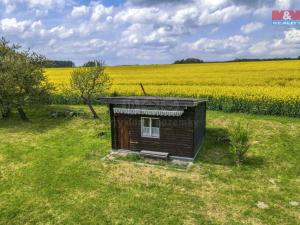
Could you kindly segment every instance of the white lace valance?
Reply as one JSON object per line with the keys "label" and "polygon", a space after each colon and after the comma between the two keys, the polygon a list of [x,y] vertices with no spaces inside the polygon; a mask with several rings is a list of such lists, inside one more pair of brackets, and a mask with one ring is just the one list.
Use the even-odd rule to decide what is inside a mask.
{"label": "white lace valance", "polygon": [[141,109],[137,109],[119,108],[114,108],[114,113],[121,114],[138,115],[143,115],[160,116],[176,116],[178,117],[183,115],[184,111],[182,110],[159,110]]}

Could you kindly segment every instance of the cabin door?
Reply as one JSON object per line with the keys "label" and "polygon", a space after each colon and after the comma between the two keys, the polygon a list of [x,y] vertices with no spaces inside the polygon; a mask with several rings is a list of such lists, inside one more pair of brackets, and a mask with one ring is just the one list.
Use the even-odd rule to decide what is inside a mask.
{"label": "cabin door", "polygon": [[118,118],[118,148],[121,149],[129,149],[129,134],[128,123],[128,119],[127,117],[123,115],[119,115]]}

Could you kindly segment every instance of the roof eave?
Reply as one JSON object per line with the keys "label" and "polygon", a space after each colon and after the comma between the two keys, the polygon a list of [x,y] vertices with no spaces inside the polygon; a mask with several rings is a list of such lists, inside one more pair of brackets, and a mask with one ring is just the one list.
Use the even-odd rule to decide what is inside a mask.
{"label": "roof eave", "polygon": [[199,103],[208,101],[206,99],[196,100],[193,99],[189,100],[186,99],[182,100],[158,99],[136,99],[132,98],[132,99],[124,97],[101,97],[97,99],[98,102],[104,104],[110,104],[129,105],[139,105],[158,106],[179,106],[194,107],[198,105]]}

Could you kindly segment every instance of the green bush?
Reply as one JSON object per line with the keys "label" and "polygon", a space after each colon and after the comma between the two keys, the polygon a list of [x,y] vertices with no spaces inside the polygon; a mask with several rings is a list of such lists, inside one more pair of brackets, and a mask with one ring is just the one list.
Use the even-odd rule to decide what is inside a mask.
{"label": "green bush", "polygon": [[231,130],[230,131],[230,152],[233,154],[234,158],[236,164],[239,165],[243,162],[248,151],[250,149],[249,138],[248,126],[243,126],[240,122],[236,124],[235,124]]}

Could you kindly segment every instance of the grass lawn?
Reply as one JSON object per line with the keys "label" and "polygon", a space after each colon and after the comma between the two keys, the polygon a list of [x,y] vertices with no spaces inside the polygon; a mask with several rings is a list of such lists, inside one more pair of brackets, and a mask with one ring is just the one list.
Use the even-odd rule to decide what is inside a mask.
{"label": "grass lawn", "polygon": [[[98,106],[97,110],[101,115],[101,121],[96,121],[88,117],[51,119],[47,117],[47,111],[52,108],[66,108],[71,106],[55,106],[29,112],[31,123],[21,123],[17,116],[7,121],[0,121],[0,224],[142,224],[300,224],[300,206],[291,206],[290,201],[300,202],[300,119],[280,117],[257,116],[242,114],[228,114],[220,112],[208,111],[206,141],[193,167],[188,171],[180,171],[166,167],[146,166],[124,161],[111,162],[101,160],[110,150],[110,133],[100,137],[96,134],[102,131],[109,131],[109,118],[106,107]],[[250,123],[252,149],[244,166],[238,167],[234,166],[226,144],[219,143],[217,139],[226,133],[231,124],[238,119]],[[258,208],[256,204],[261,201],[269,206],[264,209]],[[72,108],[86,110],[85,106],[72,106]]]}

